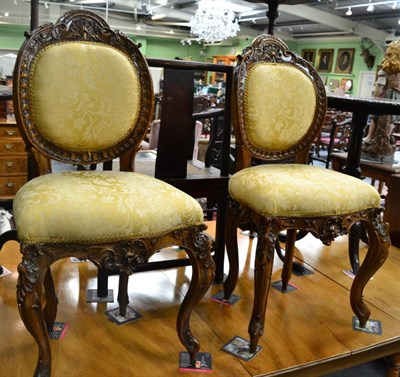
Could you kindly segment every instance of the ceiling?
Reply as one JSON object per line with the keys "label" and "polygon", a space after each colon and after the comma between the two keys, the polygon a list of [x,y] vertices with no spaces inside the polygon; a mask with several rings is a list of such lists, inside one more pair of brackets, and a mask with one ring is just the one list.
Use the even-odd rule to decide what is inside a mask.
{"label": "ceiling", "polygon": [[[278,1],[280,14],[276,21],[275,35],[285,39],[304,40],[324,40],[332,38],[336,41],[344,39],[367,38],[379,46],[385,46],[389,40],[400,37],[400,1],[358,0],[314,0],[310,1],[290,0]],[[153,36],[165,38],[174,38],[186,41],[196,39],[190,32],[189,22],[198,6],[198,1],[188,0],[135,0],[131,1],[115,0],[52,0],[48,1],[39,1],[39,9],[40,23],[49,22],[54,22],[60,14],[71,8],[82,7],[95,10],[104,16],[111,26],[131,34]],[[234,11],[239,21],[240,31],[238,36],[251,37],[267,32],[268,20],[266,13],[268,9],[266,2],[254,0],[230,0],[230,6]],[[29,26],[30,1],[24,0],[1,0],[0,13],[0,24],[16,24]],[[155,15],[165,15],[162,19],[152,20]],[[369,3],[374,7],[374,11],[366,11]],[[345,14],[351,8],[352,15]],[[7,11],[9,16],[4,16]]]}

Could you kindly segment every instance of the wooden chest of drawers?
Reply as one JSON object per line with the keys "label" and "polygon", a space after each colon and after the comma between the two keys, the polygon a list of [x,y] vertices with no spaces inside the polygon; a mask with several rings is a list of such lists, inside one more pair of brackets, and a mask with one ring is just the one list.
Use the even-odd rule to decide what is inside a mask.
{"label": "wooden chest of drawers", "polygon": [[19,133],[16,123],[11,121],[0,119],[0,201],[11,201],[18,190],[27,180],[27,172],[28,168],[27,163],[27,157],[24,143]]}

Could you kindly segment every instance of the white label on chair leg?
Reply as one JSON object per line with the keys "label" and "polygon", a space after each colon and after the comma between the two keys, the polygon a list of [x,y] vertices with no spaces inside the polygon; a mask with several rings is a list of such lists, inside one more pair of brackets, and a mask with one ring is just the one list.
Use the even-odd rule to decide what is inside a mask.
{"label": "white label on chair leg", "polygon": [[190,359],[190,355],[186,352],[180,352],[179,361],[179,371],[196,372],[201,372],[212,373],[212,359],[210,353],[199,352],[196,356],[196,360],[192,363]]}

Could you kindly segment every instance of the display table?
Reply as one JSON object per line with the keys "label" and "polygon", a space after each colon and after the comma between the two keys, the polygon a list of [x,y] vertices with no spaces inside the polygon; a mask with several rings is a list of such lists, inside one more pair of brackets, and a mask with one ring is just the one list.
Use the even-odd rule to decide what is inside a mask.
{"label": "display table", "polygon": [[362,140],[364,131],[370,114],[382,115],[386,114],[395,115],[400,115],[400,102],[384,99],[355,97],[347,96],[339,96],[329,95],[327,99],[327,104],[329,108],[333,108],[344,111],[352,112],[352,129],[349,142],[347,159],[343,167],[342,172],[360,178],[361,174],[360,164]]}
{"label": "display table", "polygon": [[[400,194],[400,163],[398,162],[393,164],[381,163],[377,163],[372,161],[360,160],[361,175],[378,180],[385,183],[388,189],[388,193],[385,200],[385,208],[384,217],[385,221],[389,223],[390,227],[390,231],[389,232],[392,244],[400,248]],[[343,153],[332,153],[330,158],[332,162],[332,168],[338,171],[342,171],[345,165],[347,158],[347,153],[341,152]],[[400,155],[394,159],[399,161]]]}
{"label": "display table", "polygon": [[[327,99],[327,104],[329,108],[333,108],[344,111],[352,112],[352,126],[347,155],[343,156],[341,165],[337,169],[354,177],[361,178],[361,150],[364,131],[370,114],[383,115],[387,114],[396,115],[400,115],[400,102],[386,99],[369,98],[365,98],[346,96],[339,96],[329,95]],[[364,166],[364,171],[367,167],[370,171],[374,169],[375,174],[380,174],[383,180],[388,180],[387,184],[391,189],[386,200],[387,213],[385,213],[385,220],[389,222],[392,228],[390,234],[393,245],[400,245],[400,240],[398,230],[400,227],[400,220],[397,211],[399,207],[397,203],[396,194],[397,189],[394,187],[399,187],[398,177],[393,176],[398,172],[389,170],[384,170],[381,163],[380,167],[373,163],[372,166]],[[349,252],[352,263],[353,270],[357,271],[358,260],[357,249],[358,240],[360,229],[355,227],[350,238]],[[382,175],[387,176],[384,179]],[[389,176],[391,181],[389,184]],[[368,173],[364,172],[365,176]],[[332,162],[333,158],[331,154]]]}

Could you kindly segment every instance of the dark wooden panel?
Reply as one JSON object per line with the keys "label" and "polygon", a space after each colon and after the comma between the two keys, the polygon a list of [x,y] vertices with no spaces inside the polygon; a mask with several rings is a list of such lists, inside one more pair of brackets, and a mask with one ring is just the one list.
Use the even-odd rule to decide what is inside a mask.
{"label": "dark wooden panel", "polygon": [[161,108],[161,122],[159,140],[158,144],[155,177],[160,178],[185,178],[187,173],[187,161],[193,149],[194,131],[194,123],[192,119],[193,105],[194,75],[194,71],[185,71],[166,68],[164,71],[164,87],[163,98]]}

